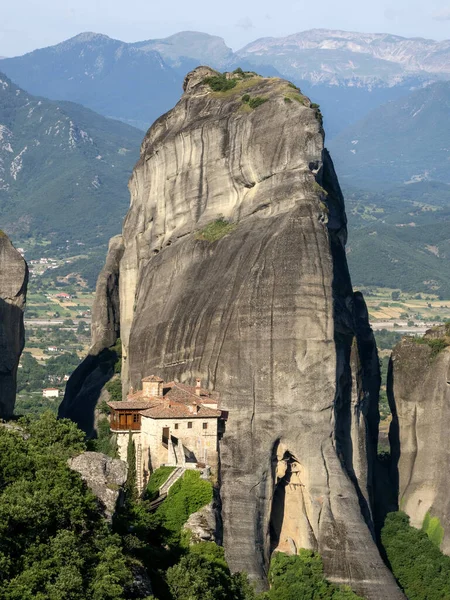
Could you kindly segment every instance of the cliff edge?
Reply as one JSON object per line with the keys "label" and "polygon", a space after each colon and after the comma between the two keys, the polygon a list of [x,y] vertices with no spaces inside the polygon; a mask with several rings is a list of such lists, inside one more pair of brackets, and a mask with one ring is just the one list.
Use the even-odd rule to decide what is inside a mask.
{"label": "cliff edge", "polygon": [[398,479],[399,507],[410,516],[412,526],[427,529],[430,519],[434,518],[435,540],[446,554],[450,554],[450,500],[448,492],[448,482],[450,447],[448,428],[450,418],[450,326],[446,324],[428,331],[422,339],[406,337],[393,349],[388,378],[388,395],[393,417],[390,432],[391,451],[394,462],[394,473]]}
{"label": "cliff edge", "polygon": [[17,372],[19,361],[25,343],[23,316],[25,304],[28,279],[28,267],[22,256],[14,247],[6,235],[0,230],[0,418],[7,419],[13,415],[15,405]]}

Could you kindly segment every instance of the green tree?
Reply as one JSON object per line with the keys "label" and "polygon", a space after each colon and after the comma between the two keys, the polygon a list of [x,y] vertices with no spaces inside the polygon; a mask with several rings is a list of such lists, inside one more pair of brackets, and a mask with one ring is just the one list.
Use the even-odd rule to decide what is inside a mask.
{"label": "green tree", "polygon": [[37,420],[22,419],[14,429],[0,428],[0,570],[2,597],[6,600],[80,600],[106,598],[117,600],[124,598],[132,576],[118,538],[110,533],[98,501],[77,473],[68,467],[67,460],[85,450],[84,435],[70,420],[59,420],[51,413],[46,413]]}
{"label": "green tree", "polygon": [[381,539],[394,575],[407,596],[409,600],[450,600],[450,557],[443,555],[436,544],[430,539],[426,533],[410,526],[408,516],[402,511],[388,514],[381,535]]}
{"label": "green tree", "polygon": [[137,486],[136,461],[136,451],[135,444],[133,438],[132,432],[130,430],[127,450],[127,454],[128,472],[126,485],[125,490],[126,496],[128,502],[135,501],[138,495]]}

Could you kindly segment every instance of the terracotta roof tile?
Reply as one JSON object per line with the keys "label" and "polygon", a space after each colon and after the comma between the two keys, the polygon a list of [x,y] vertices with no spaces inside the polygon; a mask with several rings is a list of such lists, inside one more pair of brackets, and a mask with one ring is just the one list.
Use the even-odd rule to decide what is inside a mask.
{"label": "terracotta roof tile", "polygon": [[[217,397],[212,397],[207,390],[201,388],[200,396],[195,393],[197,388],[176,382],[164,383],[164,396],[144,396],[142,390],[137,391],[127,396],[127,400],[119,402],[108,402],[108,405],[115,410],[140,410],[142,415],[153,418],[217,418],[221,416],[221,411],[204,406],[203,402],[217,405],[218,402]],[[153,375],[142,380],[145,382],[150,381],[163,382],[163,380]],[[199,406],[198,412],[192,413],[189,408],[194,405]]]}
{"label": "terracotta roof tile", "polygon": [[198,412],[192,413],[186,405],[177,403],[169,406],[160,405],[152,407],[146,410],[140,411],[142,416],[156,419],[163,418],[219,418],[221,415],[221,411],[208,408],[200,405]]}
{"label": "terracotta roof tile", "polygon": [[149,408],[156,405],[159,405],[159,403],[155,402],[154,399],[132,399],[134,400],[118,401],[107,402],[107,405],[116,410],[139,410]]}

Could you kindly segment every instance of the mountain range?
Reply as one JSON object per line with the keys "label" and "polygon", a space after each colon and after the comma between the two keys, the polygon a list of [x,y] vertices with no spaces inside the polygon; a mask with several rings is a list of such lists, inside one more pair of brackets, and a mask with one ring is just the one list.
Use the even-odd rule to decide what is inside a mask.
{"label": "mountain range", "polygon": [[[426,291],[438,290],[448,295],[450,243],[446,233],[450,201],[449,145],[450,71],[449,42],[401,38],[397,36],[316,30],[282,38],[263,38],[234,53],[220,37],[194,32],[182,32],[166,38],[126,44],[99,34],[84,33],[55,46],[0,61],[0,66],[14,82],[0,74],[0,207],[3,227],[18,242],[30,237],[50,240],[65,252],[80,242],[98,250],[97,269],[107,238],[114,234],[130,202],[126,183],[138,153],[143,130],[178,101],[186,73],[199,64],[208,63],[219,70],[232,70],[240,66],[269,76],[286,75],[321,106],[328,144],[346,193],[350,225],[349,262],[357,284],[382,284]],[[81,270],[91,269],[90,282],[96,278],[93,260],[79,264]],[[104,116],[135,124],[140,130]],[[371,268],[375,254],[378,260],[377,269]]]}
{"label": "mountain range", "polygon": [[87,245],[91,248],[105,243],[109,236],[117,230],[117,218],[122,219],[128,206],[127,179],[138,156],[142,132],[119,121],[107,119],[82,106],[68,102],[55,102],[34,96],[15,85],[0,72],[0,207],[2,226],[14,239],[23,240],[29,237],[46,239],[57,245],[66,245],[66,241]]}
{"label": "mountain range", "polygon": [[156,118],[171,108],[178,99],[185,74],[198,65],[205,64],[220,70],[232,70],[237,67],[254,70],[266,76],[280,75],[291,79],[323,109],[327,133],[331,137],[381,104],[404,95],[412,89],[433,81],[450,78],[450,43],[421,39],[409,39],[386,34],[366,34],[324,30],[312,30],[281,38],[262,38],[234,53],[220,37],[197,32],[181,32],[167,38],[127,43],[94,33],[83,33],[52,47],[36,50],[23,56],[1,60],[0,68],[16,83],[32,93],[58,100],[69,100],[78,102],[106,116],[122,120],[142,129],[148,128]]}
{"label": "mountain range", "polygon": [[370,112],[366,117],[346,129],[328,144],[335,158],[335,162],[342,181],[366,187],[389,186],[403,183],[407,184],[423,180],[432,180],[450,183],[450,82],[439,82],[415,91],[403,98],[384,104]]}

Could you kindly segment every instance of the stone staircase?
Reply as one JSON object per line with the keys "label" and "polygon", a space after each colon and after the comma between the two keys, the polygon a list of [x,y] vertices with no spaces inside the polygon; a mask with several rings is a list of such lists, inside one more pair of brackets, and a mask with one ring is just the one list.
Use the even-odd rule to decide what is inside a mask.
{"label": "stone staircase", "polygon": [[166,481],[162,485],[159,489],[159,494],[158,498],[153,501],[149,504],[149,510],[153,512],[166,498],[170,489],[174,483],[180,479],[183,475],[186,469],[182,467],[177,467],[170,475]]}

